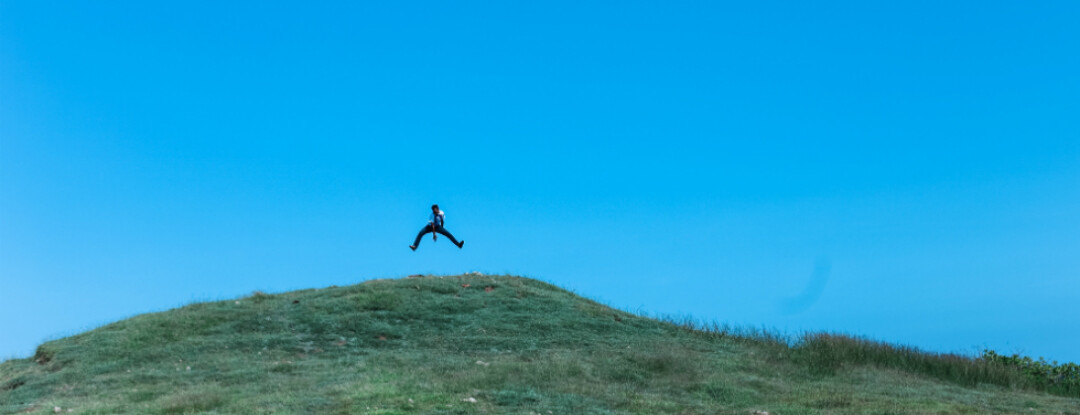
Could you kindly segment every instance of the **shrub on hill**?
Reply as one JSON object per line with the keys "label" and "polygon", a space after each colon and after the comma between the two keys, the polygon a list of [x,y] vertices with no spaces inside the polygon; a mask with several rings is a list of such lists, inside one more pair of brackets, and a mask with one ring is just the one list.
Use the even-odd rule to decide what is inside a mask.
{"label": "shrub on hill", "polygon": [[980,360],[1011,370],[1024,376],[1031,382],[1044,387],[1049,391],[1068,396],[1080,396],[1080,365],[1073,363],[1060,364],[1056,361],[1048,362],[1041,356],[1038,360],[1016,354],[1009,356],[1001,355],[992,350],[984,350]]}

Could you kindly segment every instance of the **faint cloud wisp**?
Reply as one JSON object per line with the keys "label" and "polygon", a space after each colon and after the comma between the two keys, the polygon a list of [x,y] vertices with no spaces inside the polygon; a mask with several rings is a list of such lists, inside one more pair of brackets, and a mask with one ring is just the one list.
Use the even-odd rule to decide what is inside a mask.
{"label": "faint cloud wisp", "polygon": [[824,290],[829,278],[831,267],[831,262],[826,258],[819,258],[815,264],[814,270],[807,285],[799,295],[785,299],[781,302],[780,307],[781,311],[785,314],[796,314],[804,311],[817,302]]}

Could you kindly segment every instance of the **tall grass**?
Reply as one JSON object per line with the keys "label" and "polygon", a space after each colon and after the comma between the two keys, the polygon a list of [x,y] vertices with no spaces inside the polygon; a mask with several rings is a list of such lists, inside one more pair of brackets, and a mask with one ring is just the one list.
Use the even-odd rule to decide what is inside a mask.
{"label": "tall grass", "polygon": [[831,376],[845,368],[865,366],[896,370],[934,378],[970,387],[985,384],[1045,392],[1068,397],[1080,397],[1080,367],[1074,363],[1058,364],[1015,355],[1010,357],[999,355],[992,351],[985,351],[982,356],[974,357],[950,353],[936,353],[909,346],[898,345],[838,333],[809,333],[795,337],[764,328],[742,328],[714,322],[704,322],[688,317],[667,317],[659,318],[688,331],[707,337],[728,339],[772,349],[788,359],[803,365],[813,374]]}
{"label": "tall grass", "polygon": [[823,333],[806,334],[794,348],[794,357],[808,366],[812,372],[822,374],[834,374],[844,366],[872,365],[880,368],[895,369],[948,381],[967,386],[975,386],[981,383],[985,383],[1009,387],[1020,387],[1038,389],[1038,385],[1029,381],[1017,372],[1006,367],[983,360],[955,354],[927,352],[913,347],[897,345],[839,334]]}
{"label": "tall grass", "polygon": [[709,338],[729,340],[742,343],[773,347],[788,348],[794,343],[793,337],[778,330],[765,327],[738,326],[712,321],[704,321],[688,316],[674,316],[664,315],[653,319],[666,323],[671,324],[685,331]]}

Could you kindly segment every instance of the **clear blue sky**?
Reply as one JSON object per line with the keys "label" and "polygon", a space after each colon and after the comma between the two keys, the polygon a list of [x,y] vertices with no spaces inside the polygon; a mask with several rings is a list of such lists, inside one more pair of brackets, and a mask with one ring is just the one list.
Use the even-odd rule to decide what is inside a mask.
{"label": "clear blue sky", "polygon": [[[924,1],[868,2],[378,2],[80,2],[2,1],[0,5],[0,358],[28,356],[38,343],[132,316],[190,303],[422,273],[508,273],[546,280],[622,309],[800,332],[807,329],[846,332],[938,351],[972,353],[983,347],[1080,362],[1080,46],[1080,4],[1073,2]],[[464,250],[427,239],[416,253],[407,249],[433,202],[445,208],[448,228],[467,243]]]}

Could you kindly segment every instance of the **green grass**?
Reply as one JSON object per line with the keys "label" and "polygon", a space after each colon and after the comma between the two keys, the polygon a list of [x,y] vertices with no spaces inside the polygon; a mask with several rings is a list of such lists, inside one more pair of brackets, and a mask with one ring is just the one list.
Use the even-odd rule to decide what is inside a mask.
{"label": "green grass", "polygon": [[143,315],[41,345],[34,357],[0,363],[0,414],[53,412],[55,407],[81,414],[308,413],[345,414],[657,414],[750,414],[760,410],[773,414],[951,414],[1020,413],[1080,414],[1078,394],[1036,382],[1011,366],[984,359],[936,354],[840,335],[814,334],[793,341],[770,333],[644,317],[607,307],[541,281],[509,276],[465,275],[370,281],[363,284],[269,295],[260,292],[237,300],[195,304],[165,312]]}

